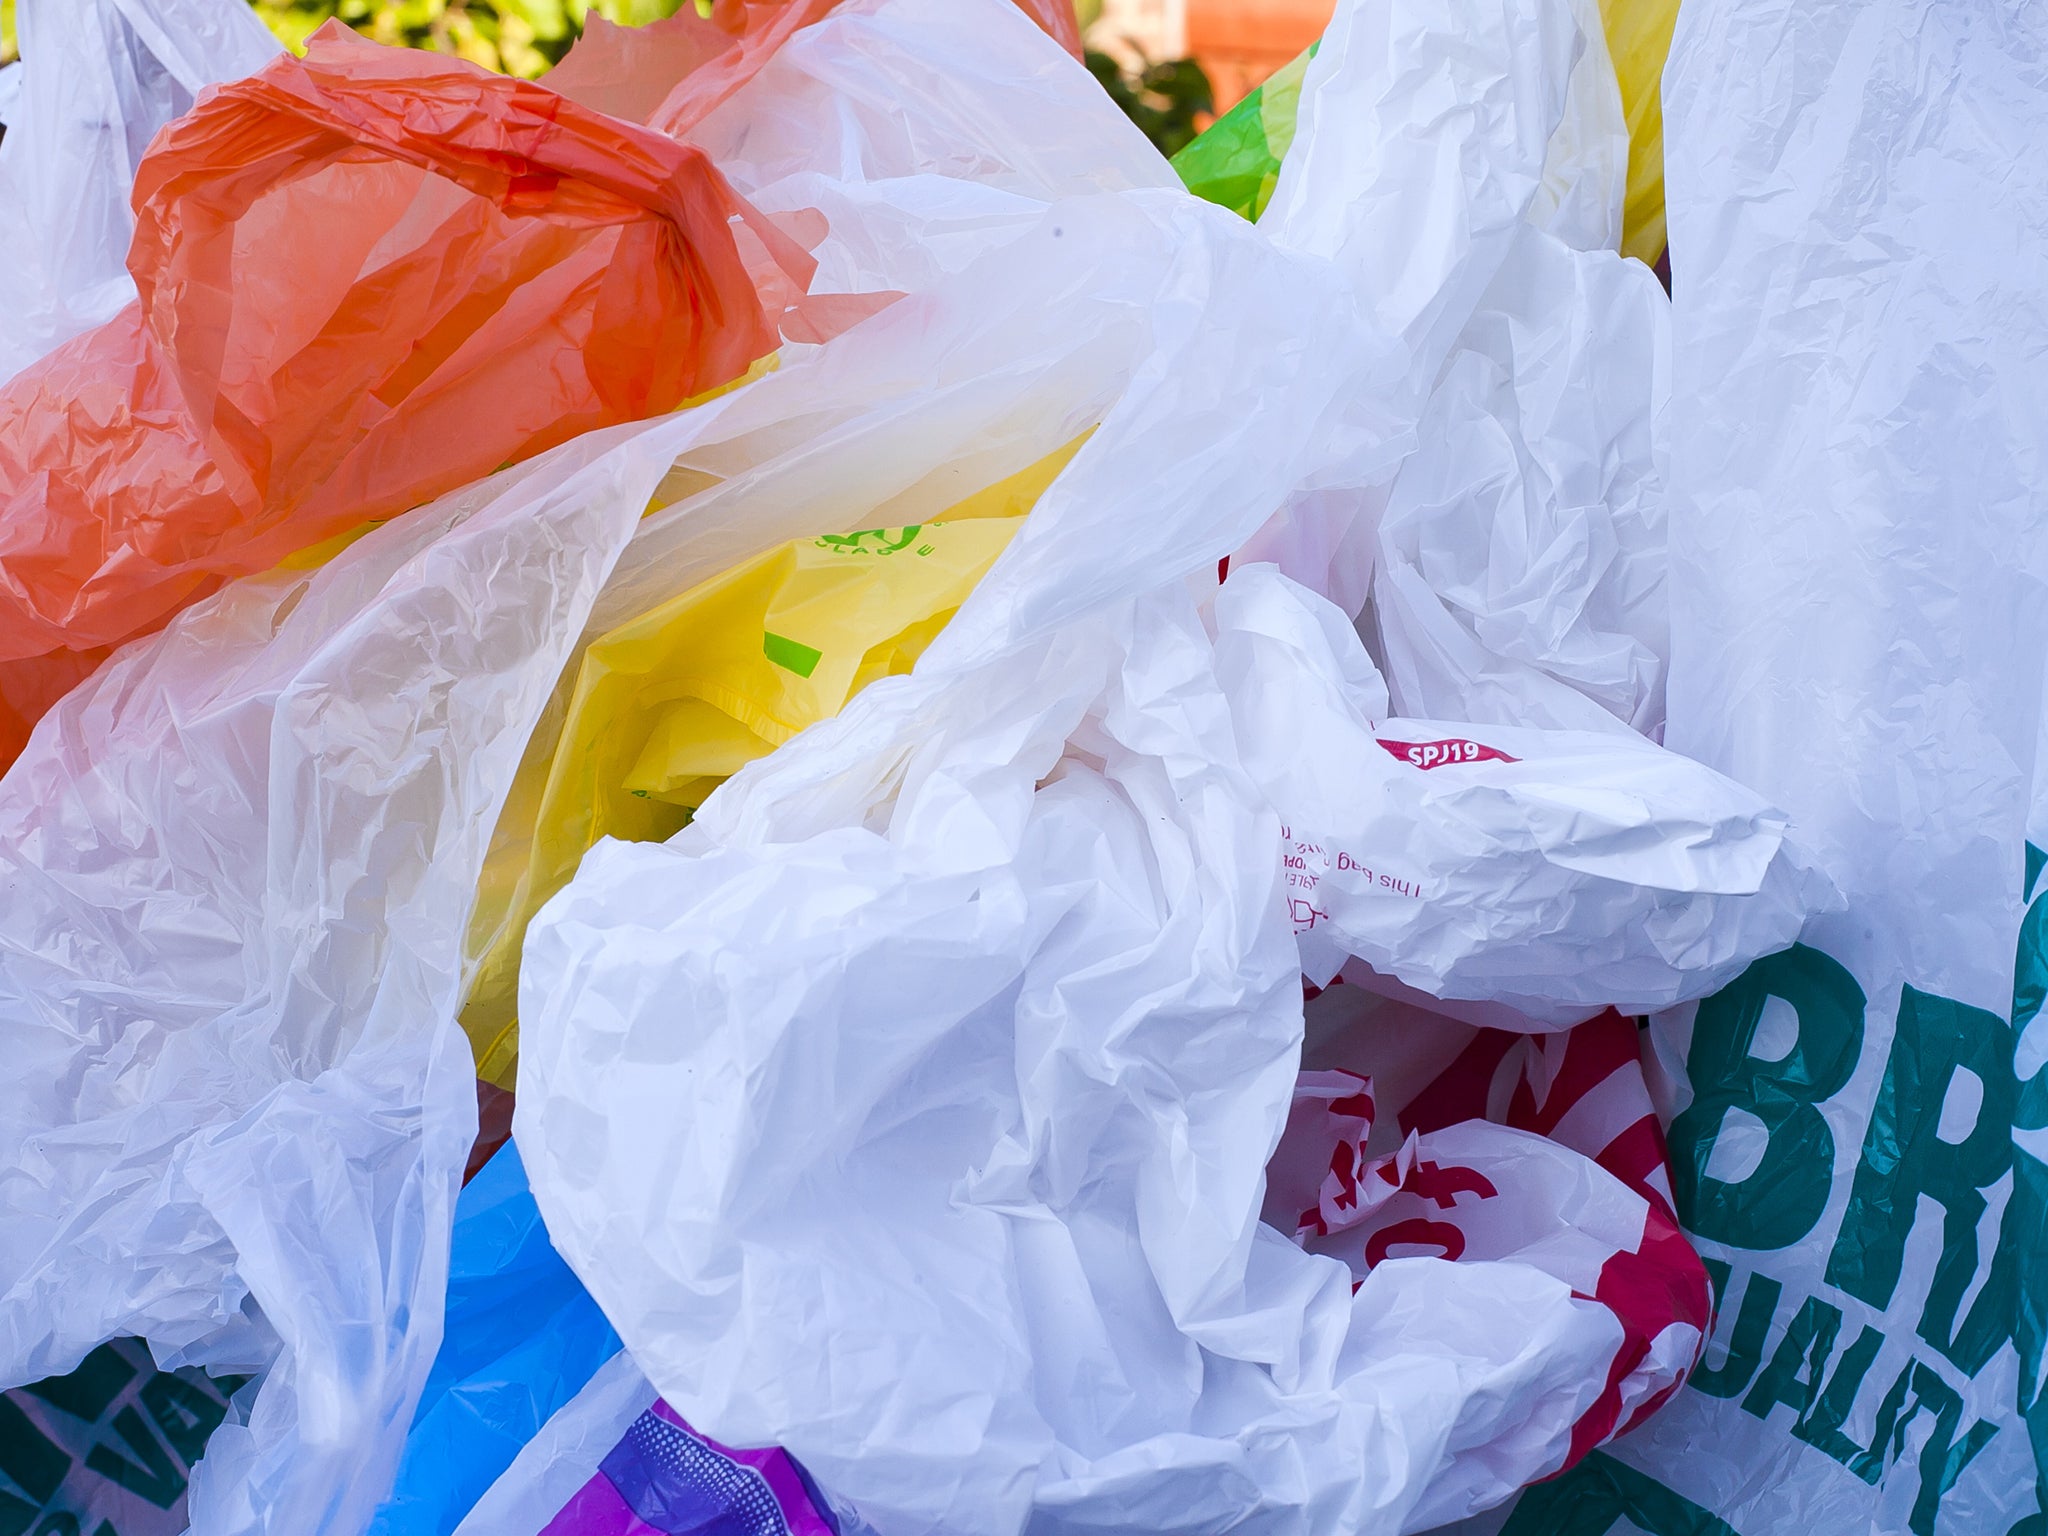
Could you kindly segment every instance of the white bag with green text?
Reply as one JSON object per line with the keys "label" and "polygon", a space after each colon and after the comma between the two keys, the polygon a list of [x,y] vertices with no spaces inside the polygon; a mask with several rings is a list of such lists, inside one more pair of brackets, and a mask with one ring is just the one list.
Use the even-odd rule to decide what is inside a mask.
{"label": "white bag with green text", "polygon": [[2044,403],[2048,401],[2048,291],[2040,252],[2048,227],[2048,13],[2030,4],[1700,0],[1682,10],[1664,86],[1674,284],[1669,741],[1788,811],[1849,902],[1710,1000],[1656,1019],[1680,1216],[1716,1281],[1719,1317],[1700,1367],[1660,1417],[1484,1527],[1515,1536],[1727,1536],[2036,1536],[2042,1531],[2043,1335],[2048,1326],[2048,917],[2040,731],[2048,618]]}

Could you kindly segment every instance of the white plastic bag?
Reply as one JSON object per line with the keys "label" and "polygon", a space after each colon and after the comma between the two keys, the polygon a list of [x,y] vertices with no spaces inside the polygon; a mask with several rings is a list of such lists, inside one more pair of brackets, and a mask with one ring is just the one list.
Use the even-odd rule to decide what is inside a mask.
{"label": "white plastic bag", "polygon": [[134,223],[128,205],[137,165],[155,132],[188,109],[205,86],[252,74],[282,49],[243,0],[17,0],[15,16],[22,55],[14,104],[0,113],[7,126],[0,158],[0,286],[8,300],[0,318],[0,380],[11,376],[65,340],[110,318],[135,297],[125,264]]}
{"label": "white plastic bag", "polygon": [[[1588,5],[1520,8],[1510,20],[1520,76],[1454,64],[1460,26],[1429,7],[1396,6],[1358,18],[1341,9],[1311,72],[1300,128],[1261,226],[1282,242],[1336,238],[1387,321],[1411,341],[1414,373],[1431,391],[1401,474],[1366,508],[1289,509],[1249,543],[1240,558],[1271,561],[1356,615],[1371,594],[1370,627],[1401,715],[1660,735],[1665,665],[1664,497],[1655,441],[1667,389],[1668,303],[1650,270],[1617,254],[1628,136],[1598,17]],[[1444,206],[1444,176],[1419,148],[1447,130],[1432,121],[1446,99],[1517,155],[1492,166],[1464,206]],[[1342,153],[1380,161],[1370,197],[1319,209],[1300,196],[1318,156]],[[1367,101],[1366,142],[1316,127],[1355,95]],[[1435,287],[1429,263],[1462,248],[1458,282]],[[1459,153],[1472,158],[1488,140],[1469,129]],[[1538,159],[1536,131],[1555,124]]]}
{"label": "white plastic bag", "polygon": [[1735,783],[1629,733],[1554,731],[1389,717],[1386,688],[1338,609],[1264,566],[1236,568],[1216,598],[1217,667],[1247,771],[1283,819],[1287,894],[1308,981],[1321,986],[1353,956],[1429,997],[1503,1004],[1542,1024],[1572,1025],[1611,1007],[1636,1015],[1708,994],[1754,958],[1792,943],[1806,913],[1828,903],[1831,889],[1784,840],[1785,818]]}
{"label": "white plastic bag", "polygon": [[[630,540],[636,552],[613,600],[723,566],[792,536],[844,531],[844,508],[893,507],[912,521],[1063,446],[1093,423],[1143,359],[1141,323],[1170,267],[1127,260],[1145,216],[1097,197],[1023,259],[981,242],[1003,265],[951,298],[916,295],[748,388],[684,415],[589,437],[380,528],[321,567],[241,581],[120,655],[51,714],[0,787],[0,1033],[17,1068],[0,1091],[0,1381],[21,1382],[64,1369],[110,1334],[143,1333],[165,1359],[268,1371],[250,1422],[217,1434],[191,1492],[196,1531],[359,1531],[384,1492],[437,1342],[450,1208],[475,1123],[471,1057],[455,1025],[464,932],[488,840],[533,729],[587,623]],[[693,483],[762,479],[789,498],[774,517],[736,494],[642,521],[672,472]],[[878,160],[845,168],[912,184],[935,167]]]}
{"label": "white plastic bag", "polygon": [[[1337,94],[1310,141],[1299,220],[1256,231],[1215,210],[1140,193],[1115,200],[1134,262],[1173,252],[1145,325],[1151,357],[912,676],[872,684],[840,714],[735,776],[670,845],[601,844],[527,933],[517,1135],[552,1235],[667,1400],[729,1442],[785,1444],[848,1510],[887,1535],[1052,1530],[1414,1531],[1475,1511],[1565,1464],[1610,1383],[1642,1368],[1596,1437],[1669,1388],[1690,1359],[1684,1328],[1631,1364],[1618,1317],[1507,1244],[1471,1264],[1402,1259],[1353,1276],[1260,1223],[1265,1166],[1289,1113],[1302,1054],[1301,953],[1288,929],[1279,816],[1246,769],[1209,613],[1214,563],[1266,524],[1303,547],[1352,528],[1398,469],[1433,372],[1412,367],[1420,348],[1448,346],[1483,287],[1470,268],[1507,247],[1536,194],[1574,57],[1570,14],[1535,4],[1394,59],[1395,79],[1449,68],[1495,111],[1431,115],[1425,95],[1374,96],[1377,8],[1348,7],[1318,59]],[[1554,1189],[1560,1242],[1583,1230],[1609,1260],[1650,1239],[1649,1201],[1612,1190],[1568,1144],[1555,1156],[1590,1196]],[[1760,879],[1783,856],[1775,822],[1733,786],[1715,785],[1734,867]],[[1400,191],[1457,236],[1426,248],[1373,216]],[[1330,672],[1363,690],[1371,667],[1356,636],[1317,623]],[[1003,254],[1035,269],[1057,263],[1073,203]],[[1787,929],[1783,889],[1763,898],[1759,948]],[[1471,179],[1409,181],[1413,166],[1459,163]],[[1359,277],[1398,268],[1408,287],[1364,290]],[[1398,116],[1416,128],[1356,142]]]}
{"label": "white plastic bag", "polygon": [[1510,1536],[1593,1536],[1623,1517],[1645,1533],[1799,1529],[1817,1536],[2024,1536],[2042,1530],[2043,1332],[2048,1276],[2043,1028],[2043,657],[2048,654],[2048,542],[2042,517],[2048,317],[2038,255],[2048,231],[2048,18],[2033,6],[1720,0],[1681,8],[1664,93],[1674,289],[1672,657],[1669,740],[1787,808],[1848,901],[1708,1002],[1658,1018],[1680,1212],[1716,1277],[1720,1320],[1701,1370],[1664,1415],[1602,1462],[1522,1500]]}
{"label": "white plastic bag", "polygon": [[608,466],[591,442],[371,534],[324,568],[241,582],[123,653],[54,711],[0,787],[0,855],[10,896],[0,911],[0,989],[13,1071],[0,1091],[5,1240],[0,1243],[0,1379],[18,1383],[65,1370],[110,1334],[140,1333],[168,1360],[269,1371],[248,1427],[223,1427],[194,1476],[195,1530],[357,1530],[375,1505],[436,1343],[450,1209],[476,1121],[470,1057],[453,1019],[461,929],[493,811],[582,615],[638,517],[632,499],[597,495]]}
{"label": "white plastic bag", "polygon": [[831,228],[814,253],[821,264],[812,292],[919,291],[1035,222],[1044,205],[1059,198],[1145,187],[1178,188],[1172,169],[1102,89],[1017,6],[927,0],[844,0],[820,21],[797,32],[750,81],[685,135],[714,158],[753,205],[772,215],[816,208]]}

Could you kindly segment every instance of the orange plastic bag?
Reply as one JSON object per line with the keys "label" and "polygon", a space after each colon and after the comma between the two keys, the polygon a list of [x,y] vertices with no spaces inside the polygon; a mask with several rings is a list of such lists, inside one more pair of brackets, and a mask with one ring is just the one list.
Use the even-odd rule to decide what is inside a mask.
{"label": "orange plastic bag", "polygon": [[807,288],[813,266],[801,247],[743,202],[699,150],[579,105],[544,86],[496,76],[444,55],[377,47],[330,23],[301,60],[287,58],[211,94],[160,136],[139,171],[131,263],[141,300],[112,322],[69,343],[0,389],[0,664],[0,734],[13,735],[90,662],[79,654],[143,633],[225,578],[257,570],[366,520],[392,515],[588,430],[659,413],[736,376],[777,345],[782,308]]}

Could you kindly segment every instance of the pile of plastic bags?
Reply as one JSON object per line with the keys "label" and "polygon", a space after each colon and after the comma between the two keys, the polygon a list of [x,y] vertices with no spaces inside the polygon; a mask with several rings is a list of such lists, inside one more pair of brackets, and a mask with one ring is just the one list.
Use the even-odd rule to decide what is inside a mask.
{"label": "pile of plastic bags", "polygon": [[2044,577],[2048,20],[2013,4],[1341,0],[1323,41],[1166,164],[1092,80],[1065,0],[730,0],[638,30],[601,22],[538,84],[324,30],[293,58],[234,0],[17,0],[24,62],[1,76],[0,562],[0,1536],[1288,1533],[2039,1536],[2048,1506],[2048,1024]]}

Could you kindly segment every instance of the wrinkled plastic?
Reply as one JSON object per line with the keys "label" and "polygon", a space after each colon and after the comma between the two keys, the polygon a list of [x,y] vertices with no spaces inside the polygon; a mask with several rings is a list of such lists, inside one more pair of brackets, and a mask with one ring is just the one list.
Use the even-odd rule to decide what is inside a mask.
{"label": "wrinkled plastic", "polygon": [[637,519],[637,510],[563,487],[602,445],[591,443],[367,536],[312,573],[287,571],[237,584],[114,660],[60,705],[0,788],[0,842],[11,896],[0,912],[0,985],[15,1071],[4,1089],[6,1241],[0,1243],[0,1379],[25,1380],[63,1369],[109,1335],[140,1334],[172,1360],[267,1374],[246,1424],[217,1432],[190,1493],[195,1531],[359,1530],[380,1496],[438,1340],[450,1210],[477,1120],[469,1053],[454,1022],[461,930],[492,814],[583,614]]}
{"label": "wrinkled plastic", "polygon": [[[1420,1529],[1479,1509],[1561,1469],[1666,1391],[1688,1364],[1703,1313],[1698,1289],[1639,1334],[1503,1247],[1480,1263],[1390,1259],[1353,1296],[1351,1271],[1260,1224],[1264,1168],[1284,1126],[1302,1058],[1301,951],[1287,921],[1281,824],[1239,748],[1221,652],[1215,563],[1257,535],[1311,554],[1363,536],[1405,459],[1437,371],[1561,168],[1597,165],[1597,144],[1550,159],[1582,51],[1571,12],[1536,4],[1491,22],[1402,9],[1391,35],[1349,7],[1311,67],[1303,137],[1262,227],[1183,201],[1122,198],[1126,281],[1159,263],[1174,279],[1146,315],[1148,361],[910,677],[886,679],[714,792],[669,844],[600,843],[528,930],[521,982],[520,1140],[551,1232],[665,1399],[728,1443],[783,1443],[842,1505],[882,1531]],[[1584,1201],[1556,1200],[1558,1242],[1585,1228],[1613,1255],[1643,1252],[1651,1207],[1564,1145]],[[1725,785],[1729,839],[1768,867],[1780,841],[1759,803]],[[1004,254],[1047,267],[1091,231],[1076,203]],[[1642,1391],[1580,1429],[1639,1345]],[[1446,117],[1412,83],[1428,77],[1485,108]],[[1767,947],[1787,919],[1783,895],[1746,898],[1776,913],[1754,940]]]}
{"label": "wrinkled plastic", "polygon": [[[722,0],[704,17],[689,8],[645,27],[622,27],[594,14],[586,18],[584,35],[548,78],[551,87],[598,110],[648,125],[679,138],[690,138],[703,119],[743,88],[803,31],[833,16],[844,0]],[[1078,60],[1083,52],[1075,8],[1066,0],[1013,0],[1018,9]]]}
{"label": "wrinkled plastic", "polygon": [[[1545,142],[1516,117],[1517,95],[1500,77],[1464,79],[1462,93],[1517,158],[1467,213],[1444,207],[1439,175],[1416,146],[1436,109],[1442,23],[1430,13],[1397,14],[1349,79],[1332,77],[1329,58],[1312,61],[1304,125],[1347,95],[1371,114],[1382,206],[1303,207],[1297,195],[1314,143],[1284,165],[1266,228],[1303,222],[1348,245],[1385,317],[1411,341],[1416,374],[1432,385],[1409,458],[1377,506],[1291,508],[1245,547],[1240,558],[1271,561],[1356,614],[1364,607],[1399,715],[1659,736],[1664,713],[1666,531],[1658,432],[1668,383],[1669,304],[1649,270],[1616,254],[1626,152],[1622,111],[1589,6],[1556,6],[1524,17],[1515,37],[1552,130]],[[1392,232],[1421,229],[1440,254],[1466,251],[1457,287],[1428,287],[1428,258]],[[1340,12],[1331,37],[1353,26]]]}
{"label": "wrinkled plastic", "polygon": [[844,1528],[800,1468],[781,1450],[734,1450],[696,1432],[660,1398],[623,1352],[594,1376],[588,1388],[555,1415],[459,1529],[468,1536],[685,1536],[836,1536]]}
{"label": "wrinkled plastic", "polygon": [[[1675,0],[1600,0],[1598,9],[1609,71],[1618,85],[1626,136],[1626,183],[1620,243],[1622,253],[1654,266],[1665,249],[1662,130],[1659,84],[1677,11]],[[1303,78],[1314,46],[1270,75],[1174,157],[1173,166],[1193,193],[1256,221],[1264,212],[1276,188],[1279,171],[1296,136]]]}
{"label": "wrinkled plastic", "polygon": [[[1563,1034],[1544,1036],[1458,1025],[1439,1015],[1338,984],[1309,1002],[1303,1063],[1282,1140],[1268,1168],[1265,1220],[1309,1249],[1344,1260],[1361,1282],[1388,1260],[1418,1256],[1521,1264],[1572,1286],[1572,1309],[1604,1308],[1621,1334],[1602,1390],[1586,1402],[1572,1428],[1572,1458],[1644,1422],[1668,1400],[1694,1359],[1711,1311],[1707,1272],[1680,1232],[1672,1209],[1664,1140],[1646,1087],[1634,1023],[1611,1012]],[[1456,1503],[1461,1491],[1439,1483],[1430,1496],[1444,1507]]]}
{"label": "wrinkled plastic", "polygon": [[[439,1347],[449,1224],[478,1117],[470,1054],[454,1022],[462,991],[462,939],[490,835],[525,754],[582,644],[722,570],[791,539],[923,522],[1065,446],[1099,420],[1142,363],[1172,246],[1157,235],[1151,264],[1131,271],[1132,234],[1155,226],[1115,198],[1075,202],[1049,217],[1015,191],[951,255],[988,268],[973,281],[946,279],[707,406],[586,436],[286,568],[234,582],[127,649],[65,700],[0,787],[0,996],[12,1073],[0,1098],[0,1381],[27,1381],[65,1368],[109,1336],[141,1333],[170,1360],[265,1373],[247,1423],[218,1431],[191,1489],[195,1532],[360,1532],[391,1485],[406,1429]],[[945,166],[880,154],[831,165],[853,190],[874,166],[876,216],[913,230],[949,206]],[[1106,101],[1100,163],[1043,161],[1035,173],[1068,186],[1099,186],[1135,134]],[[984,29],[1004,45],[1087,79],[1009,5],[992,5]],[[1029,87],[990,104],[995,124],[1026,122],[1039,96]],[[806,109],[829,115],[834,97],[820,84]]]}
{"label": "wrinkled plastic", "polygon": [[1785,839],[1785,816],[1729,780],[1638,737],[1399,718],[1389,714],[1386,687],[1340,610],[1264,566],[1236,567],[1216,599],[1217,671],[1245,770],[1282,818],[1286,896],[1309,982],[1324,984],[1353,956],[1431,998],[1498,1003],[1553,1026],[1577,1023],[1611,1006],[1638,1015],[1716,991],[1756,956],[1789,946],[1809,912],[1829,904],[1833,889]]}
{"label": "wrinkled plastic", "polygon": [[2048,132],[2048,19],[2031,6],[1814,5],[1735,0],[1682,8],[1663,85],[1673,274],[1671,742],[1785,807],[1848,903],[1713,998],[1654,1020],[1680,1214],[1716,1277],[1720,1316],[1706,1371],[1604,1465],[1524,1499],[1509,1536],[1576,1536],[1627,1517],[1641,1528],[1776,1532],[1790,1517],[1816,1536],[1935,1536],[2038,1531],[2043,1507],[2044,1179],[2042,1048],[2043,657],[2048,651],[2040,402],[2048,396],[2048,320],[2036,255],[2048,230],[2048,175],[2035,148]]}
{"label": "wrinkled plastic", "polygon": [[463,1013],[483,1079],[509,1086],[516,1073],[516,993],[521,938],[534,911],[570,877],[584,852],[599,839],[660,840],[672,835],[719,782],[838,709],[870,680],[907,671],[1011,537],[1024,512],[1071,454],[1063,452],[947,511],[943,522],[829,535],[784,547],[739,565],[597,639],[585,651],[533,818],[527,862],[494,864],[473,916],[471,945],[479,968]]}
{"label": "wrinkled plastic", "polygon": [[24,62],[0,70],[0,207],[8,211],[0,226],[0,383],[66,340],[110,319],[136,296],[125,264],[135,223],[129,205],[138,166],[157,131],[190,109],[205,87],[253,73],[280,53],[280,46],[242,0],[14,0],[13,18]]}
{"label": "wrinkled plastic", "polygon": [[125,1533],[129,1536],[180,1536],[187,1528],[186,1494],[190,1473],[214,1433],[235,1411],[234,1398],[247,1379],[234,1375],[216,1379],[197,1369],[159,1370],[142,1340],[118,1339],[99,1346],[69,1374],[0,1394],[0,1469],[9,1481],[0,1491],[0,1520],[12,1531]]}
{"label": "wrinkled plastic", "polygon": [[[306,60],[280,59],[255,78],[220,89],[163,136],[138,172],[133,268],[140,304],[48,356],[0,390],[0,661],[12,667],[50,651],[86,651],[145,631],[224,577],[257,570],[363,522],[389,516],[592,428],[658,413],[736,376],[775,346],[782,303],[810,272],[802,252],[737,197],[700,151],[566,103],[551,91],[434,54],[376,47],[333,25],[316,37]],[[744,231],[759,256],[767,308],[736,233]]]}

